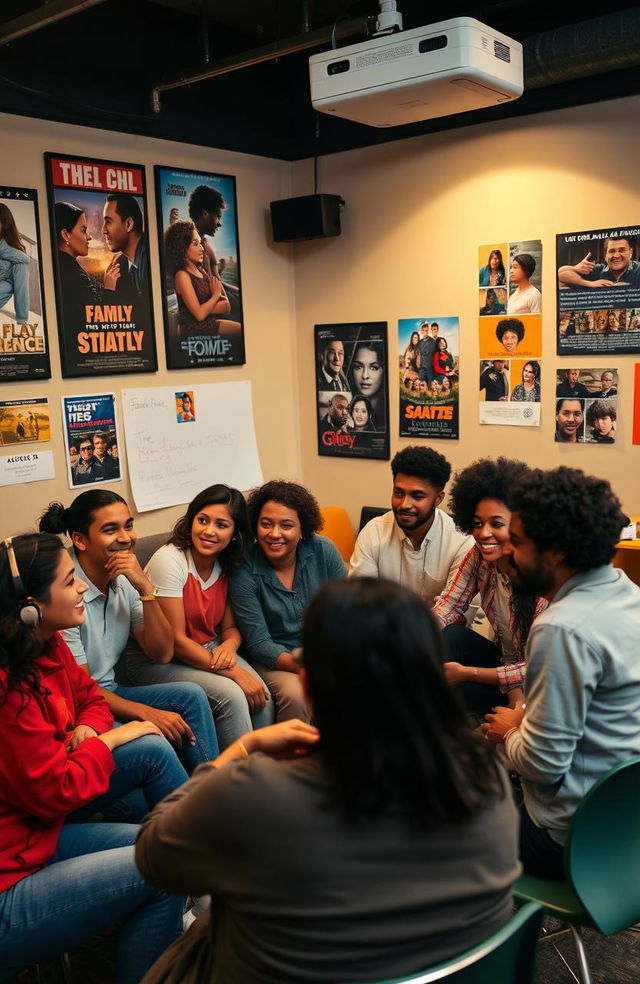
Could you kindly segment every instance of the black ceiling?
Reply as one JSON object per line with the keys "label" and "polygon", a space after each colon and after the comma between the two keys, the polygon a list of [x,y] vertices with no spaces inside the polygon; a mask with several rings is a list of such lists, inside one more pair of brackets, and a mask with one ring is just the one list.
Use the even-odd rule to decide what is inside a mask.
{"label": "black ceiling", "polygon": [[[464,125],[640,93],[640,70],[632,67],[527,91],[521,99],[496,108],[383,131],[314,113],[310,103],[307,63],[310,51],[304,51],[161,94],[160,115],[151,114],[151,87],[202,66],[207,44],[211,63],[302,34],[305,18],[311,30],[331,27],[336,18],[362,19],[377,12],[377,0],[349,4],[338,0],[181,0],[106,0],[0,46],[0,110],[15,113],[293,160]],[[451,0],[445,10],[414,0],[399,0],[406,30],[464,14],[475,17],[523,43],[543,31],[603,15],[603,3],[536,4],[526,0]],[[82,0],[51,0],[45,9],[41,0],[3,0],[0,15],[0,38],[20,19],[38,10],[54,11],[59,5],[81,4]],[[637,5],[613,2],[605,12],[638,9]]]}

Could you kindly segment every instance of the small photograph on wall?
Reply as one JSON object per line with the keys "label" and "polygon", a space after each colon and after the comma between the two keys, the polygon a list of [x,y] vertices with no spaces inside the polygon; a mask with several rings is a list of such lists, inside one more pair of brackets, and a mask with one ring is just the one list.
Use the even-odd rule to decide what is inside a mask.
{"label": "small photograph on wall", "polygon": [[459,395],[459,319],[455,317],[431,317],[403,319],[398,321],[399,368],[400,437],[457,439],[459,435],[458,399]]}
{"label": "small photograph on wall", "polygon": [[162,274],[162,290],[167,362],[169,370],[245,364],[244,329],[237,210],[236,183],[233,176],[155,166],[157,216]]}
{"label": "small photograph on wall", "polygon": [[152,300],[144,166],[46,153],[45,159],[59,338],[63,377],[154,372],[157,368],[156,346]]}
{"label": "small photograph on wall", "polygon": [[64,438],[67,460],[67,473],[69,488],[74,489],[81,486],[118,481],[122,479],[121,448],[116,417],[115,394],[108,394],[61,397]]}
{"label": "small photograph on wall", "polygon": [[18,400],[0,401],[0,445],[6,445],[40,443],[48,442],[51,438],[49,405],[47,398],[36,398],[30,399],[24,398]]}
{"label": "small photograph on wall", "polygon": [[556,418],[555,441],[561,443],[615,444],[616,440],[618,397],[618,372],[616,368],[598,367],[597,368],[561,369],[556,372]]}
{"label": "small photograph on wall", "polygon": [[318,454],[322,456],[389,459],[389,423],[386,375],[388,367],[387,326],[386,322],[315,325],[316,395]]}
{"label": "small photograph on wall", "polygon": [[40,231],[39,226],[37,193],[34,189],[0,186],[0,381],[46,379],[51,377],[46,319],[45,315]]}
{"label": "small photograph on wall", "polygon": [[557,235],[556,240],[557,270],[557,355],[640,354],[640,225],[629,225]]}

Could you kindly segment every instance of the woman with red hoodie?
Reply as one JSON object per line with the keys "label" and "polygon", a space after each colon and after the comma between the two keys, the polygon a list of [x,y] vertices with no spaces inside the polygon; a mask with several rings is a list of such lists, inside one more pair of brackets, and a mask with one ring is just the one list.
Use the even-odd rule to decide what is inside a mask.
{"label": "woman with red hoodie", "polygon": [[173,751],[151,722],[132,722],[114,729],[112,714],[91,678],[79,668],[58,631],[82,623],[84,616],[83,595],[88,585],[76,577],[73,562],[57,537],[49,534],[27,534],[0,544],[0,868],[0,965],[3,977],[83,943],[103,927],[119,923],[117,950],[117,984],[135,984],[177,934],[183,899],[150,888],[135,867],[133,849],[138,827],[132,824],[77,822],[89,818],[133,788],[140,787],[150,808],[188,778]]}

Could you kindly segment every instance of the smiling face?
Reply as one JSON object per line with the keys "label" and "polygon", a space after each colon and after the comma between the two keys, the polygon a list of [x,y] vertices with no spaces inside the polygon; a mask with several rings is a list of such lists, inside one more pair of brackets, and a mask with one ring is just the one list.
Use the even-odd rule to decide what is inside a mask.
{"label": "smiling face", "polygon": [[378,359],[376,351],[366,346],[359,346],[356,350],[352,366],[354,383],[359,392],[366,396],[372,396],[377,393],[381,385],[383,377],[383,369]]}
{"label": "smiling face", "polygon": [[369,422],[369,416],[367,407],[363,400],[356,400],[352,407],[351,413],[355,429],[357,430],[366,428]]}
{"label": "smiling face", "polygon": [[486,498],[477,502],[475,510],[472,534],[485,560],[494,564],[503,557],[505,545],[509,543],[509,525],[511,513],[505,504],[493,498]]}
{"label": "smiling face", "polygon": [[517,348],[519,341],[517,333],[507,329],[503,334],[501,340],[503,346],[506,351],[510,353],[514,352]]}
{"label": "smiling face", "polygon": [[501,257],[497,252],[493,251],[489,257],[489,266],[491,270],[498,270],[500,266],[501,262]]}
{"label": "smiling face", "polygon": [[93,445],[91,441],[87,439],[83,439],[80,444],[79,450],[80,452],[80,460],[86,464],[90,462],[93,456]]}
{"label": "smiling face", "polygon": [[419,343],[420,337],[418,332],[414,331],[411,335],[410,344],[413,348],[414,347]]}
{"label": "smiling face", "polygon": [[116,502],[96,509],[86,535],[75,531],[72,538],[81,563],[84,568],[86,563],[102,569],[106,561],[115,553],[123,551],[132,552],[138,539],[133,527],[134,521],[125,503]]}
{"label": "smiling face", "polygon": [[607,242],[605,253],[605,262],[608,268],[613,272],[621,273],[625,271],[632,257],[632,249],[626,239],[612,239]]}
{"label": "smiling face", "polygon": [[448,347],[446,339],[442,338],[441,337],[437,343],[437,348],[439,352],[446,352]]}
{"label": "smiling face", "polygon": [[226,504],[211,504],[200,510],[193,519],[190,536],[191,536],[192,553],[200,557],[204,560],[214,560],[230,543],[235,531],[235,524],[229,508]]}
{"label": "smiling face", "polygon": [[398,525],[405,532],[413,531],[432,522],[436,507],[440,504],[444,496],[444,492],[435,488],[428,480],[399,473],[394,477],[394,482],[391,500],[391,507]]}
{"label": "smiling face", "polygon": [[262,508],[259,515],[256,532],[256,539],[267,560],[272,566],[285,567],[294,563],[298,545],[302,535],[300,520],[295,510],[274,501],[268,501]]}
{"label": "smiling face", "polygon": [[604,393],[613,386],[613,374],[610,372],[604,372],[601,377],[601,388]]}
{"label": "smiling face", "polygon": [[577,433],[583,421],[583,413],[581,401],[568,399],[563,400],[556,415],[556,421],[560,438],[565,441],[574,442],[577,440]]}
{"label": "smiling face", "polygon": [[107,447],[106,440],[101,436],[95,436],[93,440],[93,449],[95,457],[102,461],[106,457]]}
{"label": "smiling face", "polygon": [[59,562],[54,580],[51,584],[48,601],[36,599],[41,615],[39,626],[39,633],[43,639],[48,639],[56,632],[68,628],[75,628],[84,622],[85,611],[82,599],[88,585],[76,576],[73,562],[66,550],[61,549]]}

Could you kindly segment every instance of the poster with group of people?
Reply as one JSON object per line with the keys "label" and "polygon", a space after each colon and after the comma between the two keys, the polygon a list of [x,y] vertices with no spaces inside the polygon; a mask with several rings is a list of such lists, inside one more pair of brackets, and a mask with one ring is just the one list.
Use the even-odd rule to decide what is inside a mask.
{"label": "poster with group of people", "polygon": [[399,364],[400,436],[453,439],[459,437],[458,395],[459,387],[459,319],[455,317],[424,317],[398,320]]}
{"label": "poster with group of people", "polygon": [[98,483],[119,481],[122,477],[120,459],[118,429],[116,420],[115,393],[61,398],[64,436],[67,456],[67,472],[69,488],[73,489]]}
{"label": "poster with group of people", "polygon": [[479,247],[478,289],[480,366],[479,375],[480,423],[528,426],[540,426],[540,412],[542,336],[542,244],[540,240],[525,240],[517,242],[494,243]]}
{"label": "poster with group of people", "polygon": [[562,443],[583,443],[612,445],[616,442],[618,391],[618,371],[613,367],[558,369],[556,376],[556,416],[555,441]]}
{"label": "poster with group of people", "polygon": [[640,226],[630,226],[561,234],[556,237],[557,263],[557,304],[558,316],[557,355],[627,354],[640,353],[640,263],[638,259],[638,244],[640,240]]}
{"label": "poster with group of people", "polygon": [[244,364],[245,357],[235,178],[230,176],[155,166],[156,198],[161,244],[162,289],[167,361],[168,369]]}
{"label": "poster with group of people", "polygon": [[387,324],[383,322],[315,325],[317,436],[319,454],[323,456],[389,459],[389,428],[386,377],[388,363],[387,352]]}
{"label": "poster with group of people", "polygon": [[51,376],[45,311],[37,193],[34,189],[0,186],[0,381],[47,379]]}
{"label": "poster with group of people", "polygon": [[46,397],[39,397],[0,401],[0,445],[20,445],[32,443],[46,442],[50,441],[50,418],[48,401]]}
{"label": "poster with group of people", "polygon": [[156,345],[152,301],[144,166],[46,153],[45,157],[51,228],[62,373],[64,377],[148,372],[157,370]]}

